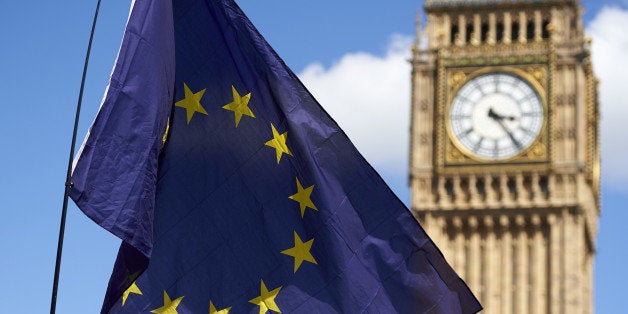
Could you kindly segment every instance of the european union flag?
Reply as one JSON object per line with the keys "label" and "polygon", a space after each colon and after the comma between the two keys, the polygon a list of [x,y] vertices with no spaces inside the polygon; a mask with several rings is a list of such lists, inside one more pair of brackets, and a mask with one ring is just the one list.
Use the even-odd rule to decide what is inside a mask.
{"label": "european union flag", "polygon": [[74,166],[72,198],[89,217],[123,240],[105,298],[102,312],[121,313],[269,313],[355,313],[422,312],[439,313],[478,312],[480,305],[409,212],[354,147],[342,131],[270,47],[232,0],[135,0],[117,61],[102,105]]}

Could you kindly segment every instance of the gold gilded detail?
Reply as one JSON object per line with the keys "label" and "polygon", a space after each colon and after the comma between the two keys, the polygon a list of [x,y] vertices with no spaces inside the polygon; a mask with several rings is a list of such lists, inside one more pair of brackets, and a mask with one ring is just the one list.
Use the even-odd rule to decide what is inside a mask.
{"label": "gold gilded detail", "polygon": [[522,161],[528,161],[532,162],[537,161],[545,161],[547,158],[547,149],[545,144],[542,141],[538,141],[533,144],[530,147],[527,152],[523,155],[518,158]]}
{"label": "gold gilded detail", "polygon": [[530,74],[531,77],[535,79],[537,83],[543,87],[545,87],[546,70],[545,67],[539,66],[532,66],[534,67],[529,67],[525,69],[528,74]]}
{"label": "gold gilded detail", "polygon": [[457,90],[460,85],[464,82],[466,78],[466,74],[462,71],[457,71],[452,74],[451,75],[449,79],[449,85],[453,90]]}
{"label": "gold gilded detail", "polygon": [[446,154],[447,158],[446,163],[449,164],[462,164],[470,162],[472,162],[473,161],[469,158],[461,151],[449,140],[447,142],[447,149],[448,153]]}

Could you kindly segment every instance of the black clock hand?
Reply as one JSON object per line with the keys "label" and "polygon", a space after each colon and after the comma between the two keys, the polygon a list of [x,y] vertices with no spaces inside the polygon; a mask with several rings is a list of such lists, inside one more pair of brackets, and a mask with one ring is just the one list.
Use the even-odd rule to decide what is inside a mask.
{"label": "black clock hand", "polygon": [[511,121],[514,120],[514,117],[505,117],[498,114],[494,112],[492,108],[490,108],[488,114],[488,116],[496,121],[500,126],[508,135],[511,140],[518,149],[522,149],[522,146],[520,142],[516,139],[512,133],[505,125],[503,121],[504,118],[511,120]]}
{"label": "black clock hand", "polygon": [[517,117],[511,116],[502,116],[503,119],[506,119],[510,121],[514,121],[516,118]]}
{"label": "black clock hand", "polygon": [[508,135],[511,140],[515,145],[518,149],[522,149],[522,146],[520,142],[516,139],[512,133],[505,125],[502,119],[495,119],[501,127]]}
{"label": "black clock hand", "polygon": [[506,119],[510,121],[513,121],[517,118],[513,116],[506,116],[498,114],[491,108],[490,107],[488,114],[489,117],[494,119],[497,120],[501,120]]}
{"label": "black clock hand", "polygon": [[493,119],[496,120],[500,120],[501,118],[501,116],[497,115],[493,110],[491,107],[488,112],[488,117]]}

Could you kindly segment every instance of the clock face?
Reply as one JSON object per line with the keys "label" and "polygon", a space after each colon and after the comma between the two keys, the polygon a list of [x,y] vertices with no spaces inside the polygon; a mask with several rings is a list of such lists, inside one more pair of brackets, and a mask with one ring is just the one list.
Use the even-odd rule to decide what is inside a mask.
{"label": "clock face", "polygon": [[539,95],[529,83],[514,75],[506,73],[490,73],[475,77],[464,84],[457,93],[452,102],[449,115],[451,131],[456,142],[464,150],[480,158],[491,160],[499,160],[511,158],[519,154],[531,145],[540,133],[543,123],[543,108]]}

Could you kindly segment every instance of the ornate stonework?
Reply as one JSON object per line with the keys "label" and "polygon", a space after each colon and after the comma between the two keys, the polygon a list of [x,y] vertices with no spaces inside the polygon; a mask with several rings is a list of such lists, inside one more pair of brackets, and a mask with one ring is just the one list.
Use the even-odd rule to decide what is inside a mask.
{"label": "ornate stonework", "polygon": [[[427,23],[424,30],[419,27],[417,43],[427,36],[427,45],[413,48],[410,178],[413,211],[454,268],[466,281],[485,307],[484,313],[593,313],[593,262],[599,214],[600,151],[598,142],[599,118],[597,82],[592,70],[588,40],[584,36],[581,7],[577,1],[489,0],[449,1],[425,0]],[[517,154],[508,158],[488,160],[460,147],[449,125],[452,102],[463,85],[486,73],[508,73],[527,83],[537,93],[543,108],[542,127],[529,146],[518,148]],[[498,114],[491,108],[490,114],[517,143],[515,128],[524,128],[521,116]]]}
{"label": "ornate stonework", "polygon": [[537,0],[425,0],[425,8],[430,10],[458,8],[466,8],[478,6],[497,6],[536,5],[536,6],[543,5],[553,5],[566,3],[574,5],[578,5],[576,0],[545,0],[541,1]]}

